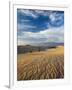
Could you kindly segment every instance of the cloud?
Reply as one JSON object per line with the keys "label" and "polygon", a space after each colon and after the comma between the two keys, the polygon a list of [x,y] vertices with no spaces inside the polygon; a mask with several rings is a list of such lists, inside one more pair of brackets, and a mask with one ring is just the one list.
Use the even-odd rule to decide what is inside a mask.
{"label": "cloud", "polygon": [[33,18],[37,18],[37,16],[32,10],[24,9],[18,9],[18,12],[24,15],[28,16],[32,16]]}
{"label": "cloud", "polygon": [[[54,28],[56,29],[52,28],[50,29],[46,29],[46,30],[34,33],[32,32],[23,32],[23,34],[28,36],[29,37],[43,38],[42,37],[46,38],[54,35],[55,36],[63,35],[64,33],[64,32],[63,28],[58,29]],[[61,30],[60,31],[60,29],[61,29]]]}
{"label": "cloud", "polygon": [[58,27],[63,25],[64,23],[64,13],[62,12],[54,12],[52,13],[51,13],[49,17],[50,19],[50,25],[53,27]]}
{"label": "cloud", "polygon": [[24,23],[20,23],[22,24],[18,23],[17,27],[19,31],[22,30],[26,31],[27,30],[36,28],[37,27]]}
{"label": "cloud", "polygon": [[18,36],[19,43],[18,43],[19,45],[21,40],[21,45],[23,43],[24,44],[37,43],[51,42],[63,42],[64,40],[64,29],[63,28],[57,29],[55,27],[55,30],[51,28],[52,29],[49,29],[35,33],[31,32],[23,32],[22,36]]}

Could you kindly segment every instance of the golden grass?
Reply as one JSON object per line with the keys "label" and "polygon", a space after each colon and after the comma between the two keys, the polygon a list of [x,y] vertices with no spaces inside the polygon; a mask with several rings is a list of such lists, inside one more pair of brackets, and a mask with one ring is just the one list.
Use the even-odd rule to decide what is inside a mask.
{"label": "golden grass", "polygon": [[23,54],[18,54],[17,61],[17,80],[32,80],[47,79],[53,79],[60,78],[64,78],[64,47],[62,46],[60,46],[54,49],[50,49],[46,51],[36,52],[29,53]]}

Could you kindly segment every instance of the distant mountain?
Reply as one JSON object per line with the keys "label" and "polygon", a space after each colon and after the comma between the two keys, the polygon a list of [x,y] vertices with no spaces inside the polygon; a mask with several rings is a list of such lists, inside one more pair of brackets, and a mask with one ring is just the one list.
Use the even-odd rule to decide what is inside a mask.
{"label": "distant mountain", "polygon": [[31,52],[40,51],[44,51],[51,48],[56,48],[56,47],[61,45],[62,46],[65,44],[63,43],[59,43],[53,42],[49,42],[47,43],[40,43],[36,44],[38,43],[34,44],[36,43],[29,45],[30,44],[26,45],[23,45],[17,46],[17,53],[24,53]]}
{"label": "distant mountain", "polygon": [[59,45],[63,46],[64,44],[64,43],[52,42],[47,42],[45,43],[35,43],[30,45],[33,46],[50,46],[48,47],[53,46],[59,46]]}
{"label": "distant mountain", "polygon": [[64,43],[60,43],[52,42],[47,42],[49,43],[44,43],[43,46],[55,46],[64,45]]}

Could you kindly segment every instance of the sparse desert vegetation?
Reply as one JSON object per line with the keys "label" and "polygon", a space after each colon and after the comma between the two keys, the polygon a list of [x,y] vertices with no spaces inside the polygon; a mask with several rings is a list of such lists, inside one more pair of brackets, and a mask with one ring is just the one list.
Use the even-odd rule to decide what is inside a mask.
{"label": "sparse desert vegetation", "polygon": [[38,51],[34,52],[22,53],[17,55],[17,80],[32,80],[47,79],[55,79],[64,78],[64,46],[59,46],[55,48],[52,48],[51,50],[51,48],[45,51]]}

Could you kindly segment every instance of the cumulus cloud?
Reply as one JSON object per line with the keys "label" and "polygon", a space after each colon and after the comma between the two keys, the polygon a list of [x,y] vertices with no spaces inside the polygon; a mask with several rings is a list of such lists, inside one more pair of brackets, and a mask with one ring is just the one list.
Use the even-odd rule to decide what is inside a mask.
{"label": "cumulus cloud", "polygon": [[[18,36],[18,38],[21,42],[21,45],[23,43],[27,44],[32,43],[38,43],[51,42],[63,42],[64,40],[64,29],[62,27],[60,31],[60,29],[54,29],[56,30],[52,29],[49,29],[35,33],[31,32],[23,32],[22,36]],[[20,42],[19,41],[19,43],[20,43]]]}

